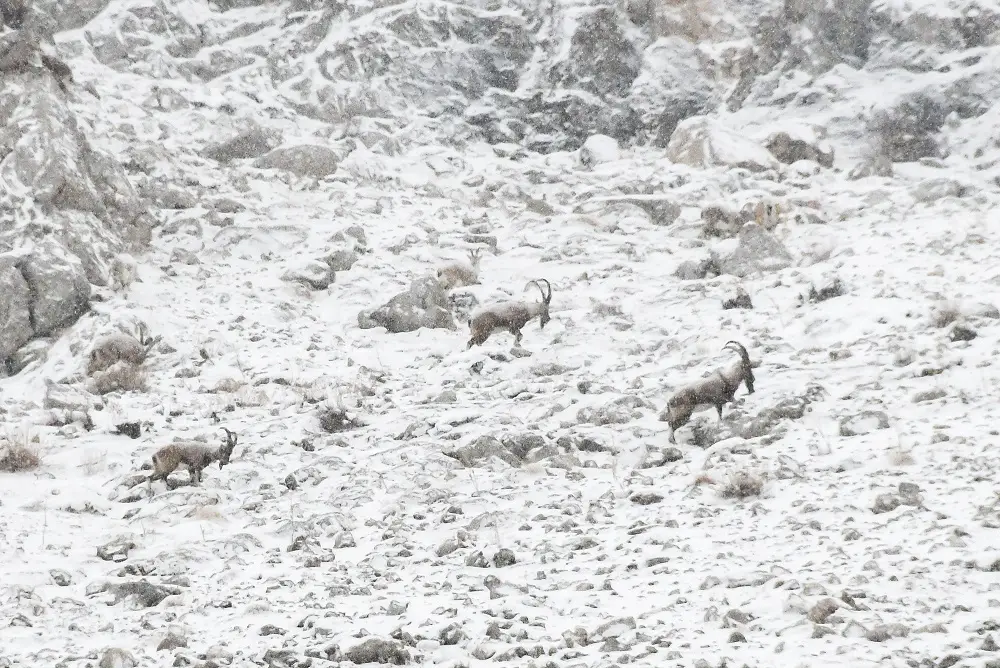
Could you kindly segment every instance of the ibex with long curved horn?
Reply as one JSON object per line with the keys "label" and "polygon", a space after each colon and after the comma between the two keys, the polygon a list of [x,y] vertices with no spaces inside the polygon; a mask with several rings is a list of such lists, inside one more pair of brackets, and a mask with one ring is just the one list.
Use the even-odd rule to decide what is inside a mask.
{"label": "ibex with long curved horn", "polygon": [[[550,319],[549,311],[552,294],[551,284],[545,278],[529,281],[524,290],[533,284],[541,291],[542,302],[507,301],[489,305],[475,311],[469,321],[471,333],[467,348],[484,343],[495,330],[506,330],[515,336],[514,346],[518,346],[522,338],[521,330],[529,320],[538,317],[542,329]],[[545,288],[540,284],[545,283]]]}
{"label": "ibex with long curved horn", "polygon": [[166,480],[168,475],[182,465],[186,467],[189,473],[193,485],[201,482],[203,469],[212,463],[218,461],[220,469],[230,463],[230,459],[238,440],[238,435],[223,427],[226,434],[226,442],[219,447],[215,448],[202,443],[189,441],[173,443],[162,447],[152,456],[152,460],[154,471],[148,478],[148,487],[150,491],[153,480]]}
{"label": "ibex with long curved horn", "polygon": [[670,442],[675,443],[674,434],[675,430],[687,423],[695,411],[715,407],[720,421],[722,420],[722,409],[725,404],[732,402],[741,383],[746,385],[748,392],[753,395],[755,379],[749,354],[743,345],[735,341],[730,341],[722,348],[732,350],[742,357],[737,363],[717,370],[710,376],[691,383],[675,391],[667,403],[666,420],[670,428]]}

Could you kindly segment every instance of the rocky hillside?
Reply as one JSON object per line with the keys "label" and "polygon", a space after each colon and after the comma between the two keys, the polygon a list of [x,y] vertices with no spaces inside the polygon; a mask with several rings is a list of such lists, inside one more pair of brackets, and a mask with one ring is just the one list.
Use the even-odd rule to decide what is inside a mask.
{"label": "rocky hillside", "polygon": [[[546,3],[313,1],[0,0],[0,545],[0,666],[265,666],[281,668],[368,664],[571,668],[624,664],[698,666],[1000,666],[997,418],[1000,233],[996,218],[1000,10],[994,2],[555,1]],[[747,348],[755,380],[722,409],[698,411],[670,437],[668,399],[697,380],[725,378],[741,359],[723,346],[733,339]],[[470,314],[498,300],[540,301],[536,278],[552,285],[551,321],[527,323],[520,346],[502,329],[468,351]],[[230,458],[213,462],[226,428],[239,436]],[[158,459],[168,478],[147,484],[155,451],[180,439]],[[185,461],[205,470],[192,486]]]}

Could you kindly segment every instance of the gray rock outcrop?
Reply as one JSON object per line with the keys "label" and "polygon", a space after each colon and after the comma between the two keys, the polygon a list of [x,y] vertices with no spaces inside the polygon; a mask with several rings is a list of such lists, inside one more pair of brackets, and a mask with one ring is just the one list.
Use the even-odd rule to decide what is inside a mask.
{"label": "gray rock outcrop", "polygon": [[398,294],[382,306],[370,311],[362,311],[358,316],[359,327],[365,329],[383,326],[391,333],[402,333],[414,331],[423,327],[452,329],[456,327],[449,305],[448,296],[434,275],[428,275],[414,280],[408,290]]}

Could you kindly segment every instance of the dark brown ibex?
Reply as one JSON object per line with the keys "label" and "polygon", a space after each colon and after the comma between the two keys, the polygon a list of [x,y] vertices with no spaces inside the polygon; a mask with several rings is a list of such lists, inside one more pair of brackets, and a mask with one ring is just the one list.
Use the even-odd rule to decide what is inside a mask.
{"label": "dark brown ibex", "polygon": [[166,480],[168,475],[182,465],[187,468],[193,485],[201,482],[203,469],[218,460],[220,469],[230,463],[230,459],[238,440],[238,435],[226,428],[222,428],[226,433],[226,442],[219,447],[215,448],[202,443],[189,441],[172,443],[162,447],[152,456],[154,472],[149,476],[148,487],[151,491],[152,482],[156,480]]}
{"label": "dark brown ibex", "polygon": [[723,348],[739,353],[742,359],[732,365],[716,370],[712,375],[689,384],[675,391],[667,403],[666,420],[670,428],[670,442],[675,442],[674,432],[689,421],[695,411],[715,407],[720,421],[722,420],[722,409],[725,404],[732,402],[741,383],[746,385],[748,392],[753,395],[755,379],[749,354],[743,345],[735,341],[730,341]]}
{"label": "dark brown ibex", "polygon": [[[552,294],[551,284],[545,279],[530,280],[525,289],[534,284],[540,290],[543,302],[508,301],[489,305],[475,311],[469,321],[471,336],[467,346],[468,350],[474,345],[480,345],[486,341],[495,330],[506,330],[515,336],[515,346],[519,345],[522,338],[521,329],[533,318],[538,317],[542,330],[550,318],[549,311]],[[545,288],[540,284],[545,283]]]}

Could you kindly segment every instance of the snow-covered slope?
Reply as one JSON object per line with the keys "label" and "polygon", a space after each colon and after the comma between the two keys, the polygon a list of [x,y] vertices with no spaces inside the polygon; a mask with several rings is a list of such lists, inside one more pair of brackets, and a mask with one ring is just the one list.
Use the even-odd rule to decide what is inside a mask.
{"label": "snow-covered slope", "polygon": [[[747,665],[751,666],[994,665],[1000,565],[996,386],[1000,251],[989,79],[996,50],[989,37],[974,45],[946,42],[920,52],[954,64],[950,72],[807,67],[800,55],[762,75],[731,110],[717,110],[738,78],[690,82],[694,111],[712,111],[696,147],[668,146],[648,119],[614,151],[606,137],[572,152],[597,126],[544,139],[545,104],[517,118],[489,100],[502,86],[472,94],[446,75],[478,42],[457,17],[469,17],[513,51],[521,88],[582,77],[572,44],[542,44],[552,22],[602,14],[586,3],[555,3],[553,12],[441,3],[345,3],[339,10],[302,3],[165,4],[114,1],[82,27],[55,35],[79,86],[68,104],[95,145],[120,161],[157,218],[149,251],[138,256],[140,281],[119,292],[96,287],[90,311],[0,386],[0,447],[35,451],[39,467],[0,475],[0,666],[328,666],[370,662],[471,666]],[[538,298],[524,283],[542,277],[554,286],[550,324],[528,323],[520,350],[505,331],[469,351],[467,325],[399,333],[359,328],[359,317],[474,245],[491,245],[479,268],[480,283],[454,293],[457,304]],[[672,391],[732,360],[728,340],[743,342],[757,363],[755,393],[740,388],[720,427],[711,408],[678,431],[676,447],[658,417]],[[99,335],[139,322],[162,339],[145,363],[147,391],[89,395],[82,368]],[[704,238],[702,208],[776,202],[782,212],[769,242],[786,250],[791,266],[735,270],[739,239]],[[366,88],[383,111],[332,110],[362,94],[325,81],[316,53],[362,61],[406,27],[410,48],[426,22],[435,25],[418,62],[390,52],[385,78]],[[240,434],[230,465],[209,465],[198,488],[180,470],[147,497],[140,470],[157,448],[178,438],[221,443],[223,426]],[[703,56],[752,39],[744,10],[720,5],[724,22],[687,24]],[[763,148],[778,130],[835,149],[833,170],[808,160],[776,165]],[[897,17],[868,41],[918,42],[899,27],[905,8],[882,3],[871,14]],[[329,434],[319,416],[341,406],[357,423]],[[652,35],[649,21],[622,29],[644,55]],[[334,253],[354,251],[354,265],[320,277]],[[405,92],[395,88],[429,70],[443,53],[452,59]],[[477,133],[493,122],[529,128],[504,136]],[[206,83],[203,68],[248,61]],[[754,308],[722,308],[742,287]],[[824,57],[850,49],[830,31]],[[142,425],[136,441],[114,432],[128,421]],[[670,162],[665,154],[694,155],[705,167]],[[631,89],[599,107],[630,106]],[[656,31],[679,19],[660,7]],[[709,268],[708,278],[689,278],[682,267]],[[112,37],[132,56],[111,59]],[[90,414],[89,430],[62,407]],[[261,155],[289,169],[260,169]],[[475,103],[495,117],[474,121]],[[567,85],[581,100],[598,93]],[[636,60],[639,71],[663,56]]]}

